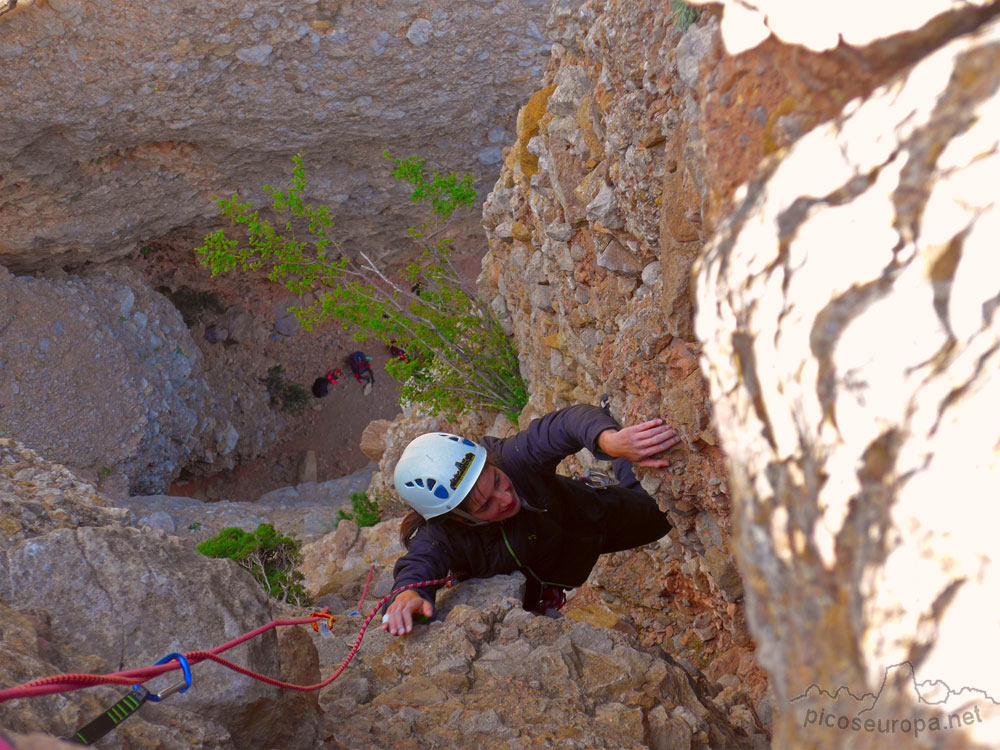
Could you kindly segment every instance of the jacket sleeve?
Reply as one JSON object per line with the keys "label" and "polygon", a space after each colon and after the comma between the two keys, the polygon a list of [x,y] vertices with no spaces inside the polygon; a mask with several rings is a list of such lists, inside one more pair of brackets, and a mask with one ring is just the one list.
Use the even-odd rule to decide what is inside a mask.
{"label": "jacket sleeve", "polygon": [[527,429],[509,438],[502,439],[486,438],[483,445],[497,454],[501,464],[506,470],[516,472],[554,472],[560,461],[584,448],[589,449],[598,459],[611,460],[598,447],[597,442],[601,433],[608,429],[620,430],[620,425],[600,408],[592,405],[575,405],[548,414],[531,422]]}
{"label": "jacket sleeve", "polygon": [[[444,578],[448,575],[453,564],[450,548],[424,524],[411,539],[407,553],[398,559],[394,568],[394,589],[413,583]],[[441,586],[414,588],[418,595],[434,605],[436,592]]]}

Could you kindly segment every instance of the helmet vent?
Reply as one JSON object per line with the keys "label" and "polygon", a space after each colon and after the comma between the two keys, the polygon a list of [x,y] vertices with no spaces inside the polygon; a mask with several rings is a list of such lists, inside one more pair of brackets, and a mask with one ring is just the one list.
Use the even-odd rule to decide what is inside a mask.
{"label": "helmet vent", "polygon": [[446,499],[449,497],[449,493],[446,487],[442,484],[438,484],[436,488],[434,489],[433,494],[437,497],[441,499]]}
{"label": "helmet vent", "polygon": [[422,479],[418,478],[413,481],[418,485],[416,486],[424,487],[424,483]]}
{"label": "helmet vent", "polygon": [[427,488],[433,490],[436,483],[436,480],[432,478],[429,478],[426,480]]}

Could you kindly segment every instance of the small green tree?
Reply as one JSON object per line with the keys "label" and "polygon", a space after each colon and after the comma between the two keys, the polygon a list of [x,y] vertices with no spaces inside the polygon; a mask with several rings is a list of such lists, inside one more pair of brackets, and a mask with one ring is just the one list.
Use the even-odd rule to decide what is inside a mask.
{"label": "small green tree", "polygon": [[284,602],[302,606],[310,604],[310,596],[301,583],[305,577],[296,567],[302,563],[301,543],[292,537],[280,535],[271,524],[263,523],[252,534],[235,527],[224,528],[216,536],[197,545],[198,553],[214,558],[230,558],[248,570],[272,597]]}
{"label": "small green tree", "polygon": [[487,305],[465,284],[449,258],[449,240],[439,238],[456,209],[472,207],[477,199],[470,175],[428,173],[421,158],[396,159],[386,151],[385,158],[393,162],[393,176],[411,185],[411,201],[431,203],[431,219],[408,233],[423,250],[418,260],[402,270],[401,278],[393,278],[364,253],[346,254],[332,235],[333,222],[328,206],[307,204],[302,198],[307,186],[301,155],[295,155],[292,177],[286,190],[265,186],[273,210],[284,224],[280,230],[251,203],[241,203],[238,195],[216,201],[225,217],[246,231],[246,242],[227,237],[223,228],[207,236],[198,253],[214,275],[231,270],[266,271],[270,280],[283,283],[292,293],[318,292],[315,303],[292,308],[304,329],[334,317],[346,327],[355,327],[357,341],[372,339],[403,348],[408,356],[391,361],[387,369],[401,384],[402,402],[419,404],[431,413],[455,415],[479,407],[495,408],[516,419],[527,400],[527,389],[519,371],[516,350]]}
{"label": "small green tree", "polygon": [[352,511],[347,511],[339,508],[337,513],[338,525],[341,520],[350,520],[360,527],[374,526],[380,519],[380,513],[377,501],[368,498],[367,493],[363,492],[357,492],[350,495]]}

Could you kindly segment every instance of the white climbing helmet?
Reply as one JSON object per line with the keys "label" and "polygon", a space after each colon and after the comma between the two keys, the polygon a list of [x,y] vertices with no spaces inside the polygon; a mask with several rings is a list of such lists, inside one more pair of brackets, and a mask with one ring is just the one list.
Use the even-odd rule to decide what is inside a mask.
{"label": "white climbing helmet", "polygon": [[395,488],[412,509],[426,519],[442,515],[456,508],[473,488],[485,464],[487,452],[483,446],[454,434],[436,432],[422,435],[410,442],[403,452],[395,467],[394,476]]}

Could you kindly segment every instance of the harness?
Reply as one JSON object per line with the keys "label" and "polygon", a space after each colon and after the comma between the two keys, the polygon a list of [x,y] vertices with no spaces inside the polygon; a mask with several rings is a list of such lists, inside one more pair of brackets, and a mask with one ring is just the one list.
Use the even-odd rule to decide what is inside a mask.
{"label": "harness", "polygon": [[570,585],[545,581],[528,565],[521,562],[509,541],[502,523],[500,527],[503,540],[508,551],[514,560],[519,569],[527,572],[541,587],[540,600],[535,610],[543,614],[550,609],[560,609],[566,603],[566,591],[575,587]]}

